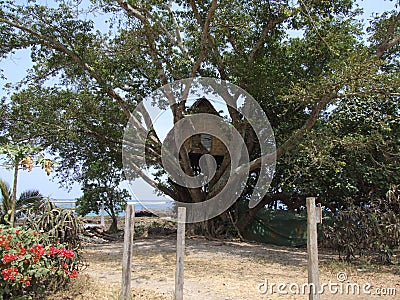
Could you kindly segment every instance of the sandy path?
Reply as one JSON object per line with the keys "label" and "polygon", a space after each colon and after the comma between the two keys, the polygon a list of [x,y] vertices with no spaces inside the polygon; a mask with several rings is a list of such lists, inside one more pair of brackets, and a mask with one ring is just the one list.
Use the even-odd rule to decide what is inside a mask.
{"label": "sandy path", "polygon": [[[308,299],[307,295],[294,295],[288,290],[291,283],[293,292],[298,287],[293,284],[298,284],[300,289],[302,284],[307,282],[306,255],[306,249],[300,249],[248,243],[241,243],[213,241],[198,238],[186,240],[184,299],[196,299],[200,300],[211,299],[236,300],[243,299]],[[163,295],[168,299],[173,299],[175,260],[175,240],[171,238],[136,239],[134,247],[134,254],[132,266],[132,288],[154,292],[159,295]],[[327,254],[321,254],[321,283],[338,283],[337,272],[345,272],[348,278],[343,282],[344,290],[349,283],[362,285],[368,283],[374,286],[369,290],[374,292],[377,287],[396,288],[397,296],[383,296],[379,297],[371,295],[355,295],[333,295],[327,292],[320,299],[400,299],[400,276],[395,274],[392,270],[377,273],[372,270],[367,271],[343,264],[332,262],[334,257]],[[110,243],[86,246],[85,255],[89,265],[85,273],[95,280],[117,286],[121,284],[122,243]],[[279,293],[276,286],[272,294],[269,289],[267,293],[262,294],[265,285],[259,285],[267,280],[270,288],[272,283],[278,284],[285,283],[288,294]]]}

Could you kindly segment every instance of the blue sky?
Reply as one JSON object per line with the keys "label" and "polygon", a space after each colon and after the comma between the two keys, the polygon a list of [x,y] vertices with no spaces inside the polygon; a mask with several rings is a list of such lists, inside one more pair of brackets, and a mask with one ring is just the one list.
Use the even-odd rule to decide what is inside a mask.
{"label": "blue sky", "polygon": [[[18,193],[28,189],[38,189],[43,195],[58,199],[74,199],[81,195],[80,187],[77,184],[70,186],[68,190],[60,188],[58,180],[51,175],[47,176],[45,172],[40,168],[35,168],[32,172],[20,171],[18,181],[19,179]],[[4,74],[7,78],[6,80],[0,79],[0,96],[7,96],[7,91],[3,86],[9,82],[13,83],[17,82],[26,76],[26,70],[31,66],[31,62],[29,58],[29,51],[22,50],[7,58],[0,61],[0,69],[4,70]],[[379,13],[386,10],[394,8],[395,2],[391,1],[362,0],[357,1],[364,10],[363,20],[367,21],[373,13]],[[133,198],[140,199],[158,199],[151,188],[141,180],[134,183],[131,190],[127,184],[122,186],[126,188],[132,193]],[[12,182],[12,173],[6,170],[2,165],[3,161],[0,161],[0,177],[11,184]],[[50,3],[53,1],[45,1],[45,3]]]}

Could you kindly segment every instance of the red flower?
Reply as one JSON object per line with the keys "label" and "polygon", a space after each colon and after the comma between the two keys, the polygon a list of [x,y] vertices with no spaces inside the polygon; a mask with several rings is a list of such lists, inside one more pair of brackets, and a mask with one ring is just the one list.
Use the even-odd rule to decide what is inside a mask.
{"label": "red flower", "polygon": [[69,278],[73,279],[78,277],[78,273],[76,269],[74,269],[69,276]]}
{"label": "red flower", "polygon": [[30,282],[32,279],[32,277],[24,276],[20,279],[20,283],[24,283],[27,287],[31,285],[31,282]]}
{"label": "red flower", "polygon": [[2,274],[4,278],[4,280],[14,280],[16,279],[16,275],[18,275],[18,270],[15,266],[14,268],[10,268],[4,269],[2,270]]}
{"label": "red flower", "polygon": [[54,255],[55,255],[61,252],[61,250],[55,247],[52,247],[52,245],[49,249],[49,254],[53,256]]}
{"label": "red flower", "polygon": [[7,239],[3,236],[0,236],[0,247],[4,247],[8,250],[10,249],[8,240],[5,240]]}
{"label": "red flower", "polygon": [[74,256],[74,251],[72,250],[68,250],[64,248],[62,248],[60,252],[60,255],[65,257],[66,258],[73,258]]}
{"label": "red flower", "polygon": [[2,259],[1,258],[2,262],[6,263],[11,262],[17,259],[18,257],[18,255],[12,254],[7,254],[9,253],[5,254],[4,255]]}
{"label": "red flower", "polygon": [[20,257],[24,256],[26,252],[26,249],[22,247],[21,247],[19,252],[18,255]]}
{"label": "red flower", "polygon": [[29,252],[33,253],[40,258],[41,257],[45,255],[46,254],[43,245],[39,244],[35,245],[33,245],[29,250],[28,248]]}

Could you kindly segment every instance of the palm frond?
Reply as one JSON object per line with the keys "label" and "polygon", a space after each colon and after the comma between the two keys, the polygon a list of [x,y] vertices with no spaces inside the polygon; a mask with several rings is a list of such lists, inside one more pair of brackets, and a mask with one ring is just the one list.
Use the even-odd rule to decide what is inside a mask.
{"label": "palm frond", "polygon": [[4,180],[0,179],[0,187],[1,205],[1,210],[5,215],[11,208],[11,190],[9,186]]}
{"label": "palm frond", "polygon": [[37,190],[28,190],[23,192],[22,192],[19,197],[16,204],[17,209],[36,208],[40,206],[40,205],[43,201],[43,195]]}

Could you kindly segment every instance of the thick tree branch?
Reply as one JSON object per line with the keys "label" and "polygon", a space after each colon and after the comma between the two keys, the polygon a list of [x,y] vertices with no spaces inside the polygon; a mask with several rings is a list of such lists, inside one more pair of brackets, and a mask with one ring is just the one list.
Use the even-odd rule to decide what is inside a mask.
{"label": "thick tree branch", "polygon": [[174,13],[171,7],[171,4],[167,5],[163,5],[168,11],[172,19],[173,23],[175,27],[175,36],[167,29],[165,27],[162,23],[160,19],[154,16],[149,13],[148,15],[152,20],[157,22],[157,25],[173,44],[178,47],[191,63],[194,64],[195,60],[192,56],[189,51],[186,47],[182,39],[180,29],[179,30],[179,25]]}
{"label": "thick tree branch", "polygon": [[[206,56],[207,48],[207,44],[209,32],[211,21],[215,13],[217,6],[217,0],[213,0],[209,11],[208,12],[206,19],[203,26],[202,27],[202,36],[201,45],[200,43],[201,50],[198,58],[194,65],[193,65],[191,73],[191,77],[195,77],[197,72]],[[202,21],[198,13],[197,6],[196,5],[194,1],[195,0],[191,0],[190,3],[194,12],[197,12],[197,16],[196,17],[198,21],[200,26],[204,23]]]}
{"label": "thick tree branch", "polygon": [[255,56],[258,50],[260,49],[264,42],[268,34],[271,30],[275,28],[275,26],[281,23],[290,17],[292,15],[288,16],[287,16],[269,20],[268,24],[267,25],[262,31],[261,35],[257,42],[253,47],[248,57],[248,64],[251,65],[254,61]]}
{"label": "thick tree branch", "polygon": [[325,108],[331,97],[320,101],[316,103],[308,119],[302,127],[298,130],[284,143],[279,147],[275,153],[270,153],[256,159],[250,162],[250,172],[261,167],[261,163],[271,163],[275,160],[277,160],[281,157],[287,152],[295,148],[297,144],[303,137],[315,124],[321,112]]}
{"label": "thick tree branch", "polygon": [[[226,80],[226,77],[227,78],[223,60],[219,52],[218,48],[215,44],[214,40],[211,34],[209,33],[208,32],[207,38],[210,46],[213,51],[214,56],[216,59],[217,63],[217,67],[221,77],[221,79]],[[200,15],[194,0],[190,0],[189,2],[193,11],[193,13],[198,23],[201,28],[204,28],[205,25]]]}
{"label": "thick tree branch", "polygon": [[380,57],[384,54],[384,52],[388,50],[394,46],[400,43],[400,35],[393,37],[397,23],[400,21],[400,11],[390,25],[386,33],[386,36],[384,41],[378,46],[377,51],[377,56]]}
{"label": "thick tree branch", "polygon": [[135,8],[126,1],[124,0],[117,0],[117,3],[125,10],[128,15],[133,17],[139,20],[143,24],[146,37],[148,41],[150,54],[152,61],[156,67],[161,80],[162,85],[168,84],[168,79],[164,69],[160,60],[158,56],[158,52],[153,33],[152,27],[149,21],[139,10]]}
{"label": "thick tree branch", "polygon": [[[123,0],[117,0],[117,3],[125,10],[128,15],[133,17],[137,19],[142,23],[144,27],[144,31],[146,36],[152,61],[156,67],[161,80],[162,85],[168,85],[168,79],[159,56],[159,55],[155,41],[154,32],[150,23],[146,16],[142,14],[139,10],[130,5],[127,1]],[[176,108],[176,102],[174,98],[172,93],[167,93],[166,96],[168,97],[171,108],[173,112],[175,121],[180,120],[183,116],[182,111]]]}
{"label": "thick tree branch", "polygon": [[165,186],[153,180],[142,171],[139,167],[134,164],[131,164],[131,166],[144,181],[157,190],[159,190],[165,194],[169,196],[173,199],[176,199],[177,197],[173,191]]}
{"label": "thick tree branch", "polygon": [[[162,83],[164,85],[168,85],[168,79],[165,72],[159,57],[151,25],[148,19],[140,12],[125,1],[123,0],[117,0],[117,3],[126,11],[128,15],[135,17],[137,19],[143,24],[146,36],[148,40],[149,47],[150,53],[152,60],[156,67]],[[174,116],[174,123],[183,118],[183,110],[177,105],[173,95],[173,93],[168,93],[167,91],[166,95],[169,100],[170,106]],[[183,146],[180,151],[181,155],[181,162],[184,172],[192,177],[194,175],[190,166],[190,161],[187,153],[187,149]],[[198,201],[202,201],[201,192],[199,189],[190,189],[189,191],[191,195],[193,200]],[[156,182],[152,182],[149,178],[145,180],[151,185],[157,189]],[[167,194],[168,188],[160,185],[162,191]],[[141,171],[138,168],[137,172],[140,174]],[[170,197],[176,198],[176,195]],[[172,195],[172,191],[168,192]]]}

